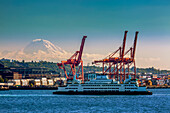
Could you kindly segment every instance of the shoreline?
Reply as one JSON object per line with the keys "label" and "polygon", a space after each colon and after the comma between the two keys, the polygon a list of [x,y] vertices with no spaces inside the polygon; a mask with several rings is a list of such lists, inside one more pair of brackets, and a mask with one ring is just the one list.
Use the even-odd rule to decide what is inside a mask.
{"label": "shoreline", "polygon": [[25,87],[9,87],[9,90],[57,90],[59,88],[57,87],[29,87],[23,86]]}
{"label": "shoreline", "polygon": [[169,89],[170,87],[170,86],[147,86],[147,89]]}
{"label": "shoreline", "polygon": [[[9,90],[56,90],[59,88],[57,87],[10,87]],[[147,89],[169,89],[170,87],[170,86],[147,86]]]}
{"label": "shoreline", "polygon": [[[59,88],[57,87],[30,87],[24,86],[22,87],[21,85],[20,87],[16,87],[2,88],[4,89],[0,88],[0,91],[7,90],[56,90]],[[169,89],[170,87],[170,86],[147,86],[147,89]]]}

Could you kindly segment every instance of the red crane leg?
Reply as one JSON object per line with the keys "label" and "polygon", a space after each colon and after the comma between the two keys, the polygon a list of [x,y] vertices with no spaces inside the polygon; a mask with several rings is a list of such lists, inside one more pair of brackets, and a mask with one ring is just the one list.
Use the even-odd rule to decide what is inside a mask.
{"label": "red crane leg", "polygon": [[104,67],[104,61],[103,64],[103,74],[105,74]]}
{"label": "red crane leg", "polygon": [[134,76],[136,80],[136,65],[134,60],[134,70],[135,74],[134,72],[135,76]]}
{"label": "red crane leg", "polygon": [[121,63],[119,63],[120,67],[119,71],[120,81],[122,81],[122,67]]}
{"label": "red crane leg", "polygon": [[73,78],[76,74],[76,71],[74,66],[73,70],[72,75],[73,73]]}
{"label": "red crane leg", "polygon": [[73,76],[74,79],[75,72],[74,68],[71,63],[70,65]]}
{"label": "red crane leg", "polygon": [[64,62],[62,60],[62,64],[64,71],[65,74],[67,79],[69,78],[67,75],[67,74],[66,70],[64,66]]}
{"label": "red crane leg", "polygon": [[130,71],[129,68],[129,62],[128,64],[128,79],[129,77],[130,72],[129,71]]}
{"label": "red crane leg", "polygon": [[114,80],[115,78],[115,63],[114,66],[114,70],[113,68],[114,74]]}
{"label": "red crane leg", "polygon": [[119,73],[118,64],[117,62],[117,73],[116,71],[117,75],[117,82],[119,79],[119,75],[118,77]]}
{"label": "red crane leg", "polygon": [[84,83],[84,76],[83,65],[83,61],[81,60],[82,72],[82,83]]}
{"label": "red crane leg", "polygon": [[[68,76],[70,76],[72,71],[71,68],[69,74]],[[71,67],[71,65],[69,66]]]}
{"label": "red crane leg", "polygon": [[111,63],[109,63],[109,67],[105,70],[105,74],[109,69],[109,74],[111,74],[111,67],[112,67]]}
{"label": "red crane leg", "polygon": [[111,76],[111,63],[109,61],[109,73]]}
{"label": "red crane leg", "polygon": [[124,82],[126,78],[125,71],[125,64],[123,62],[123,67],[124,73],[123,71],[124,78]]}

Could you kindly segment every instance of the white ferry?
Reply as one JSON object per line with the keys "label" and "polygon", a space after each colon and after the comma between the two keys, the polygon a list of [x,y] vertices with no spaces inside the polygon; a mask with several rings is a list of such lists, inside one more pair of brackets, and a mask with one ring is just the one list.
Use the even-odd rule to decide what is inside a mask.
{"label": "white ferry", "polygon": [[83,84],[79,83],[76,81],[75,81],[71,84],[67,84],[66,86],[58,87],[58,89],[55,93],[54,91],[53,94],[58,94],[75,95],[152,95],[152,92],[148,91],[147,91],[146,87],[139,87],[138,82],[137,83],[136,79],[128,79],[123,82],[125,83],[119,83],[119,81],[115,81],[114,79],[108,79],[108,76],[104,75],[99,75],[101,76],[97,76],[96,79],[95,79],[88,81],[87,81]]}

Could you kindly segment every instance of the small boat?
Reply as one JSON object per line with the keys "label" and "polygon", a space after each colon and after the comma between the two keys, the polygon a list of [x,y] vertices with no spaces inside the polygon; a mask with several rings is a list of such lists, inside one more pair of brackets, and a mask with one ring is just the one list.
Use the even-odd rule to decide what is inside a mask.
{"label": "small boat", "polygon": [[0,89],[0,91],[4,91],[9,90],[9,87],[7,87],[1,86]]}

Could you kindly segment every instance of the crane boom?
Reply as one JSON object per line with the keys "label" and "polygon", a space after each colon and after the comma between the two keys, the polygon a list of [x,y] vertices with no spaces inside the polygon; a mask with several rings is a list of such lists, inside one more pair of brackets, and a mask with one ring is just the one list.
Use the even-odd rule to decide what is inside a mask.
{"label": "crane boom", "polygon": [[82,56],[84,46],[85,40],[87,37],[88,36],[83,36],[83,37],[80,48],[79,53],[78,60],[78,62],[79,64]]}
{"label": "crane boom", "polygon": [[127,34],[128,31],[125,31],[123,42],[122,52],[121,55],[122,60],[124,56],[125,47]]}
{"label": "crane boom", "polygon": [[135,34],[134,44],[133,47],[134,45],[132,55],[132,59],[134,60],[136,50],[137,38],[139,32],[137,30]]}

